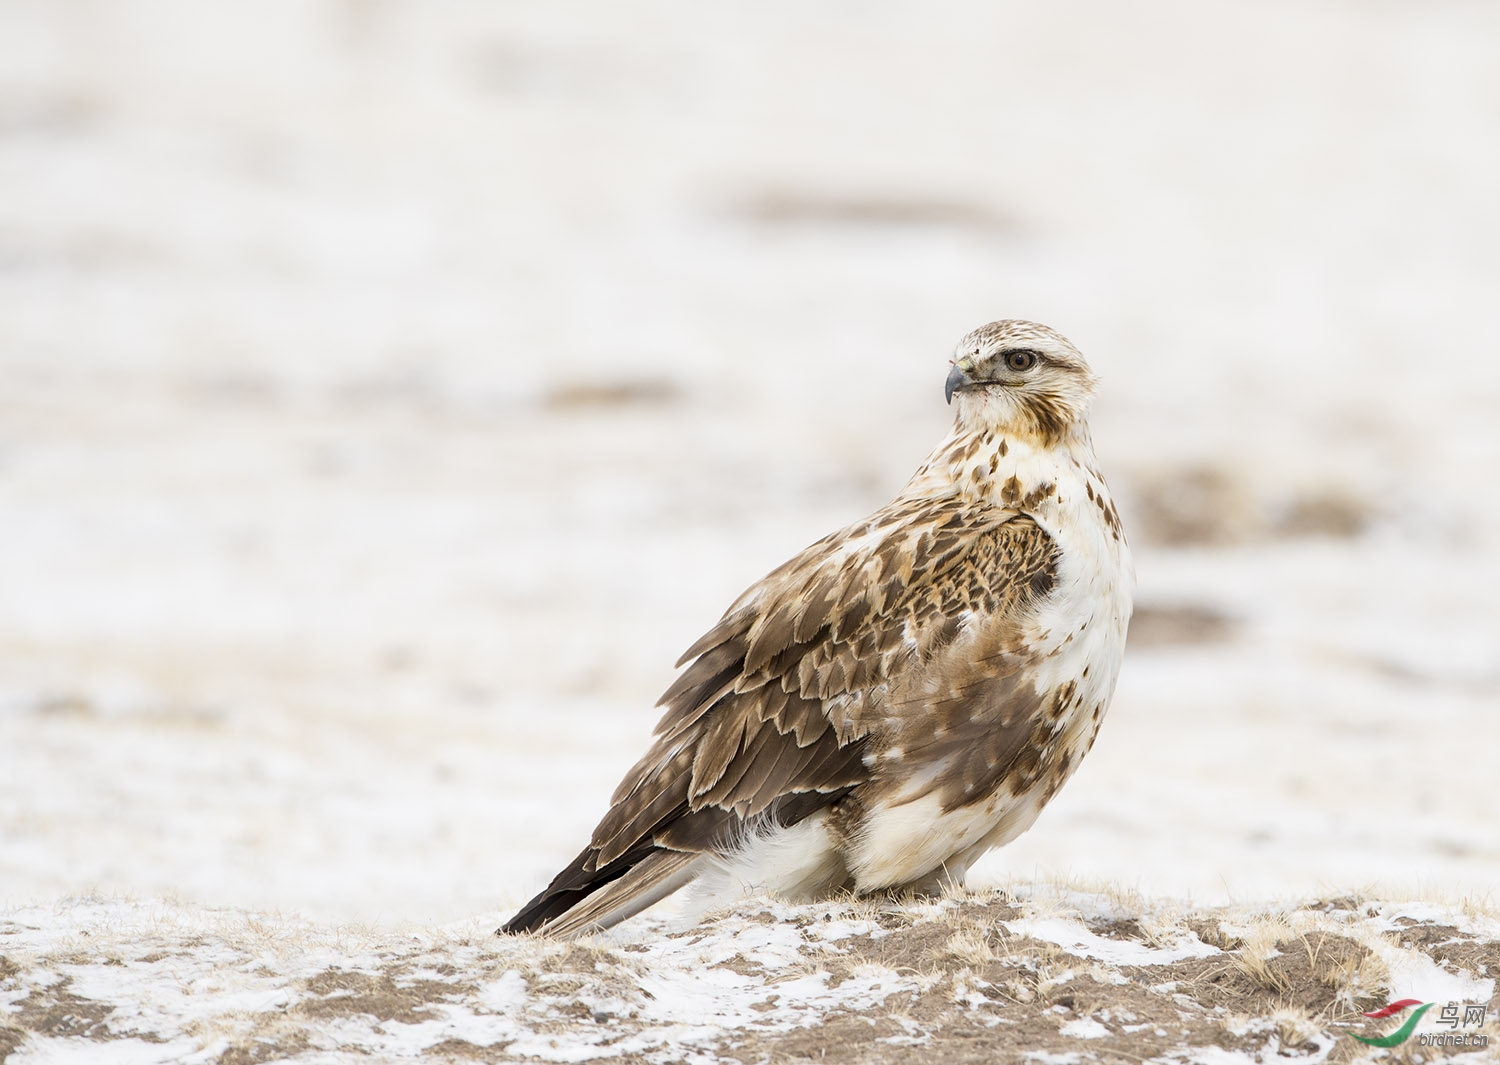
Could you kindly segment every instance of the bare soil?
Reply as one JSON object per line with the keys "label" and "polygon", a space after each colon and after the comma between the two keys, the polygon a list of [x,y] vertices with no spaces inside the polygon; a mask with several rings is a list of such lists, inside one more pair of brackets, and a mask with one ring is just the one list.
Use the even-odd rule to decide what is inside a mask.
{"label": "bare soil", "polygon": [[[223,913],[195,929],[134,931],[128,944],[101,935],[96,948],[74,941],[51,952],[10,932],[0,942],[0,1062],[28,1060],[32,1051],[134,1040],[130,1060],[179,1060],[185,1052],[223,1065],[255,1065],[277,1061],[408,1060],[471,1062],[592,1060],[763,1063],[1265,1061],[1430,1061],[1466,1053],[1481,1062],[1488,1049],[1421,1046],[1417,1040],[1377,1053],[1351,1036],[1382,1036],[1401,1022],[1361,1016],[1411,991],[1411,971],[1427,970],[1427,986],[1493,988],[1500,966],[1500,920],[1474,903],[1448,907],[1444,919],[1407,916],[1433,906],[1340,898],[1281,908],[1186,910],[1123,893],[1061,889],[1029,898],[979,892],[953,901],[872,904],[861,900],[800,907],[753,902],[691,922],[646,919],[606,937],[569,943],[484,935],[478,925],[460,934],[334,936],[344,946],[331,952],[313,926],[227,930]],[[1494,1043],[1500,1033],[1489,1008],[1486,1025],[1463,1030]]]}

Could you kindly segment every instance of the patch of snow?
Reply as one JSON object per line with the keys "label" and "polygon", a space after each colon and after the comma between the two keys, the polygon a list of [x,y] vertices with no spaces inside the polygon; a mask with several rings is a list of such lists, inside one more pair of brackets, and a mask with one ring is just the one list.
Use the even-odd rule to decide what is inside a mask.
{"label": "patch of snow", "polygon": [[[1268,1059],[1261,1055],[1232,1050],[1212,1045],[1195,1047],[1185,1052],[1171,1054],[1169,1060],[1194,1065],[1269,1065]],[[1274,1056],[1269,1060],[1276,1060]]]}
{"label": "patch of snow", "polygon": [[1090,1017],[1084,1017],[1069,1021],[1060,1026],[1059,1030],[1060,1034],[1071,1037],[1090,1039],[1107,1037],[1113,1034],[1105,1025]]}
{"label": "patch of snow", "polygon": [[7,1059],[17,1065],[96,1065],[105,1059],[112,1065],[178,1065],[196,1058],[199,1045],[193,1040],[176,1040],[165,1042],[150,1042],[131,1038],[112,1039],[105,1045],[91,1039],[67,1037],[33,1041]]}
{"label": "patch of snow", "polygon": [[497,1013],[509,1013],[519,1008],[528,999],[528,988],[524,977],[518,970],[508,970],[499,979],[482,985],[476,1000],[487,1009]]}
{"label": "patch of snow", "polygon": [[1414,998],[1424,1001],[1443,1003],[1451,1002],[1488,1003],[1494,994],[1496,981],[1449,971],[1429,956],[1414,949],[1403,948],[1382,940],[1371,944],[1373,950],[1388,969],[1391,999]]}
{"label": "patch of snow", "polygon": [[1219,949],[1204,943],[1190,931],[1179,932],[1174,946],[1157,948],[1135,941],[1110,939],[1093,932],[1076,920],[1055,917],[1038,919],[1024,918],[1002,922],[1009,931],[1055,944],[1075,955],[1118,965],[1147,965],[1170,964],[1187,958],[1204,957],[1222,953]]}
{"label": "patch of snow", "polygon": [[1500,915],[1487,916],[1476,912],[1467,912],[1460,906],[1442,902],[1413,900],[1396,905],[1388,904],[1376,905],[1376,911],[1386,918],[1391,929],[1399,928],[1397,922],[1403,918],[1424,923],[1450,925],[1465,933],[1494,937],[1500,937]]}

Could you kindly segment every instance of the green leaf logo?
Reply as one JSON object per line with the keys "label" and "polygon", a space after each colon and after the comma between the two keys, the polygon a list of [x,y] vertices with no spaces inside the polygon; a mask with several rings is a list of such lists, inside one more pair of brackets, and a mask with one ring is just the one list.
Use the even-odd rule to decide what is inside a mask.
{"label": "green leaf logo", "polygon": [[[1425,1003],[1420,1005],[1410,1017],[1395,1031],[1383,1037],[1369,1038],[1357,1035],[1352,1036],[1364,1044],[1379,1048],[1389,1048],[1400,1044],[1409,1038],[1423,1015],[1434,1003]],[[1417,1000],[1403,1000],[1403,1002],[1379,1011],[1375,1011],[1365,1016],[1378,1015],[1389,1015],[1413,1003]]]}

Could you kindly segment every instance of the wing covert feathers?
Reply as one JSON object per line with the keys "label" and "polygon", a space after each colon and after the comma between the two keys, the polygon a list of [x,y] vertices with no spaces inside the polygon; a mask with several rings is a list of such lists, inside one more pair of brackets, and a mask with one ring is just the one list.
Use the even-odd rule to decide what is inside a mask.
{"label": "wing covert feathers", "polygon": [[504,929],[567,934],[609,926],[655,901],[695,874],[694,861],[768,821],[789,825],[872,781],[873,743],[893,732],[895,715],[953,689],[931,675],[953,669],[941,653],[967,630],[982,631],[992,662],[966,684],[993,685],[1016,670],[1006,659],[1021,652],[1018,626],[1035,600],[1051,591],[1057,562],[1056,546],[1031,518],[1010,509],[961,498],[899,498],[871,518],[818,541],[747,590],[678,663],[687,665],[659,701],[664,710],[650,751],[626,776],[585,852]]}

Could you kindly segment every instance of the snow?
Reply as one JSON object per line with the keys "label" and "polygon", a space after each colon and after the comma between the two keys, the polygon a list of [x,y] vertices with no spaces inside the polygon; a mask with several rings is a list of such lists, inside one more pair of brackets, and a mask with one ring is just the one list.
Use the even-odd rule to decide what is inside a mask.
{"label": "snow", "polygon": [[[121,1065],[156,1065],[167,1062],[195,1060],[197,1056],[192,1053],[196,1048],[194,1041],[186,1040],[174,1043],[163,1043],[125,1039],[112,1041],[109,1046],[110,1061]],[[83,1039],[56,1039],[47,1041],[41,1048],[27,1053],[24,1059],[28,1065],[92,1065],[100,1060],[98,1043]]]}
{"label": "snow", "polygon": [[505,973],[499,980],[483,985],[478,1000],[487,1008],[497,1013],[504,1013],[515,1010],[525,999],[527,992],[525,980],[519,971],[512,970]]}
{"label": "snow", "polygon": [[[934,905],[881,908],[878,922],[867,903],[832,903],[798,907],[760,900],[692,923],[652,918],[580,945],[494,938],[483,923],[404,929],[339,929],[292,918],[153,902],[96,899],[0,912],[11,1016],[27,1001],[54,1002],[92,1025],[87,1036],[33,1037],[18,1050],[17,1062],[81,1060],[86,1046],[130,1062],[210,1061],[228,1053],[281,1051],[305,1061],[429,1060],[456,1046],[560,1062],[691,1053],[704,1062],[726,1061],[724,1040],[766,1039],[812,1028],[833,1014],[890,1022],[881,1041],[935,1047],[943,1034],[910,1005],[928,991],[968,1013],[985,1029],[1025,1022],[1015,983],[1000,987],[966,967],[953,971],[944,951],[959,950],[957,930],[994,931],[989,910],[1008,896],[975,895]],[[1013,903],[1023,916],[1003,923],[1010,937],[998,941],[1003,973],[1038,975],[1046,965],[1048,986],[1083,988],[1088,1011],[1074,1013],[1074,994],[1034,1008],[1055,1023],[1057,1036],[1082,1043],[1154,1029],[1157,1038],[1171,1038],[1131,1009],[1101,1007],[1112,989],[1140,984],[1137,967],[1221,955],[1169,920],[1075,884],[1051,885]],[[1392,973],[1391,993],[1443,1001],[1487,1001],[1494,982],[1438,966],[1420,949],[1398,947],[1388,937],[1390,917],[1374,904],[1356,911],[1282,910],[1291,944],[1312,929],[1350,937],[1373,948]],[[1223,1024],[1225,1033],[1271,1054],[1279,1044],[1274,1019],[1223,1017],[1192,1000],[1190,983],[1169,979],[1149,993],[1181,1010],[1182,1025]],[[1229,930],[1236,920],[1256,924],[1275,918],[1243,908],[1193,916]],[[867,960],[835,969],[857,939],[890,963]],[[1462,937],[1493,917],[1449,914]],[[1125,933],[1118,921],[1157,926],[1149,944]],[[1308,1036],[1325,1052],[1350,1026]],[[920,954],[880,953],[906,933]],[[1193,1060],[1200,1050],[1186,1044],[1155,1060]],[[1061,905],[1072,905],[1097,917],[1055,917]],[[1035,940],[1058,945],[1064,961],[1047,949],[1033,956]],[[1226,954],[1221,964],[1233,969],[1239,956]],[[1214,1060],[1256,1060],[1255,1054]]]}
{"label": "snow", "polygon": [[1482,905],[1488,896],[1480,896],[1471,901],[1478,904],[1465,905],[1434,899],[1413,899],[1380,907],[1379,911],[1386,919],[1392,929],[1398,928],[1401,922],[1433,923],[1471,929],[1480,934],[1500,937],[1500,922],[1493,915],[1487,916]]}
{"label": "snow", "polygon": [[1391,997],[1393,1001],[1405,998],[1415,998],[1419,1001],[1445,1003],[1451,1002],[1488,1003],[1495,993],[1496,980],[1477,978],[1465,973],[1457,973],[1443,967],[1431,958],[1421,954],[1388,946],[1385,950],[1378,952],[1390,971]]}
{"label": "snow", "polygon": [[1071,953],[1117,965],[1160,965],[1195,957],[1205,957],[1220,953],[1218,949],[1203,943],[1191,934],[1183,935],[1173,946],[1156,948],[1138,942],[1114,940],[1100,936],[1076,921],[1063,918],[1025,919],[1004,922],[1005,927],[1014,934],[1028,936],[1068,948]]}
{"label": "snow", "polygon": [[1090,1039],[1107,1037],[1112,1034],[1108,1028],[1098,1021],[1091,1018],[1080,1018],[1064,1023],[1060,1028],[1061,1033],[1070,1037]]}

